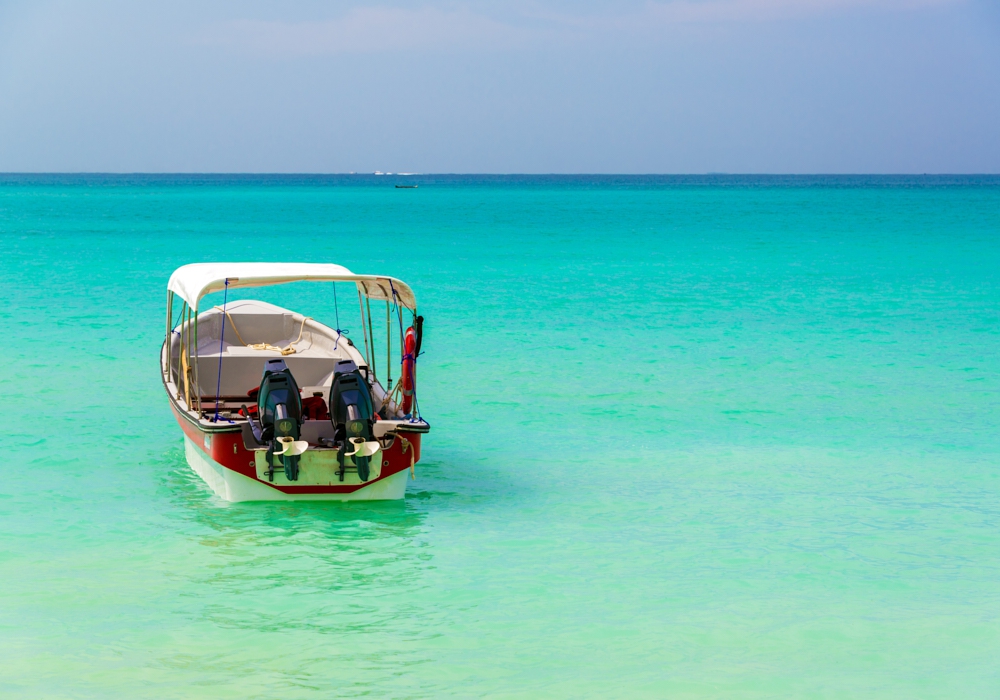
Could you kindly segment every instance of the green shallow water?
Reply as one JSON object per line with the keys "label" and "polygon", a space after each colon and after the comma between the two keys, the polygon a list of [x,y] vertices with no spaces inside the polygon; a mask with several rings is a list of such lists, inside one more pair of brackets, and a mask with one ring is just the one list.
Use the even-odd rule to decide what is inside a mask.
{"label": "green shallow water", "polygon": [[[397,190],[381,178],[1,176],[0,185],[3,370],[0,383],[8,425],[0,498],[0,692],[4,697],[295,698],[332,697],[1000,697],[1000,337],[1000,178],[416,178],[417,190]],[[180,264],[216,259],[337,261],[359,272],[391,273],[414,286],[428,327],[420,368],[421,408],[433,427],[405,502],[360,504],[228,504],[216,499],[188,467],[157,376],[167,277]],[[334,322],[327,285],[271,289],[264,297]],[[358,326],[342,300],[342,326]]]}

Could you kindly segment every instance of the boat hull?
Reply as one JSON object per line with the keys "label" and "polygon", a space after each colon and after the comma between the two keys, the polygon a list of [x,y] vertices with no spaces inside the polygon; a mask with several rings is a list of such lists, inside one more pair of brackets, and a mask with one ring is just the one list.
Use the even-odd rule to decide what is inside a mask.
{"label": "boat hull", "polygon": [[188,464],[220,498],[232,502],[259,501],[342,501],[369,500],[398,500],[404,498],[410,474],[408,469],[377,480],[352,492],[287,493],[221,465],[213,460],[189,438],[185,435],[185,452]]}
{"label": "boat hull", "polygon": [[396,500],[404,498],[407,484],[415,464],[420,458],[420,434],[397,436],[388,448],[379,453],[381,464],[377,477],[361,483],[356,474],[349,472],[341,483],[334,473],[335,450],[317,452],[329,465],[322,483],[287,482],[282,471],[277,470],[271,480],[266,477],[263,465],[263,453],[247,449],[243,442],[242,432],[236,429],[204,431],[190,421],[172,404],[175,417],[184,434],[186,460],[189,465],[219,497],[231,502],[254,501],[311,501]]}

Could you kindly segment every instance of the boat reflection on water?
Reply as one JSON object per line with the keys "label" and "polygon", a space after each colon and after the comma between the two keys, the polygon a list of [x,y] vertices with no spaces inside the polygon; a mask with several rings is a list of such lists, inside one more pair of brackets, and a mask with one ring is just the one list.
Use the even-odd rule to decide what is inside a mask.
{"label": "boat reflection on water", "polygon": [[[181,606],[185,616],[210,623],[213,628],[245,629],[265,640],[291,631],[343,636],[384,621],[384,615],[407,617],[406,627],[415,624],[413,612],[407,612],[411,597],[427,587],[426,577],[434,561],[424,541],[426,514],[421,498],[415,504],[406,501],[308,502],[266,502],[233,504],[217,498],[205,498],[205,486],[195,474],[185,470],[165,470],[162,489],[171,494],[167,520],[174,520],[174,532],[187,533],[179,547],[186,564],[171,573],[172,606]],[[261,663],[282,652],[280,639],[272,639],[274,650],[268,651],[268,644],[235,653],[233,661],[241,665],[254,659]],[[361,650],[344,647],[335,653],[345,663],[358,663]],[[300,636],[298,644],[310,644]],[[296,668],[301,659],[290,662]]]}

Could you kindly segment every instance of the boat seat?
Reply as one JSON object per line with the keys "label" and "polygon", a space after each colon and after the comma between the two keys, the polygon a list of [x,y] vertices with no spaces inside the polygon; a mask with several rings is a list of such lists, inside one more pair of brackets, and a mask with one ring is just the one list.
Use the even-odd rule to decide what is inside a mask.
{"label": "boat seat", "polygon": [[322,395],[314,395],[303,392],[302,401],[303,416],[312,420],[329,420],[330,416],[328,411],[326,402]]}
{"label": "boat seat", "polygon": [[[330,386],[335,363],[349,356],[342,341],[327,337],[303,325],[303,317],[267,303],[254,300],[237,300],[228,304],[226,317],[219,308],[212,308],[199,315],[198,332],[197,374],[201,396],[215,396],[217,391],[223,396],[241,396],[260,384],[264,363],[269,359],[282,357],[300,387]],[[276,350],[256,349],[245,344],[268,344],[279,348],[294,347],[295,353],[283,356]],[[222,339],[222,377],[219,385],[220,335]]]}
{"label": "boat seat", "polygon": [[[281,357],[287,365],[299,386],[328,386],[332,381],[333,370],[338,359],[306,353],[283,356],[274,351],[256,351],[236,345],[236,353],[230,354],[231,346],[223,349],[221,386],[218,393],[227,396],[245,395],[249,390],[260,384],[265,360]],[[202,395],[215,395],[218,383],[219,353],[198,356],[198,374],[201,385]]]}

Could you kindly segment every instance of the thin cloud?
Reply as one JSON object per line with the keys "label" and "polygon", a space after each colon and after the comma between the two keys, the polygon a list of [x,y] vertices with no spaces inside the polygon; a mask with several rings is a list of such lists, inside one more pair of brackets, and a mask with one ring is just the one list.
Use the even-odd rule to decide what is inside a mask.
{"label": "thin cloud", "polygon": [[275,53],[316,53],[371,52],[436,48],[510,47],[537,39],[539,33],[466,10],[451,11],[427,7],[414,10],[402,8],[377,7],[355,9],[336,19],[306,22],[288,22],[253,20],[238,20],[229,22],[198,37],[200,43],[252,48]]}
{"label": "thin cloud", "polygon": [[862,9],[885,11],[906,11],[947,4],[953,4],[963,0],[704,0],[676,0],[668,2],[653,2],[647,5],[647,15],[660,21],[677,22],[724,22],[771,21],[834,14],[838,12]]}
{"label": "thin cloud", "polygon": [[960,3],[965,0],[667,0],[647,3],[625,12],[574,14],[550,10],[543,4],[509,8],[504,19],[466,9],[442,9],[428,5],[415,9],[385,6],[353,8],[338,18],[316,21],[291,22],[241,19],[214,26],[194,38],[197,43],[283,54],[320,54],[443,49],[506,49],[543,43],[550,45],[593,39],[611,34],[641,33],[690,24],[763,22],[814,17],[859,10],[892,11],[911,11],[934,6]]}

